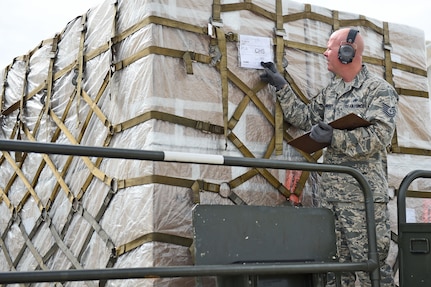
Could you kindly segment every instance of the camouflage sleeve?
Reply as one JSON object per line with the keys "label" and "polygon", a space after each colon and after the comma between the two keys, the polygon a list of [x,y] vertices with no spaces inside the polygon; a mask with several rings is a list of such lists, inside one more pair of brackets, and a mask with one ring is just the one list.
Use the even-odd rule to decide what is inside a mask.
{"label": "camouflage sleeve", "polygon": [[275,93],[280,103],[281,107],[283,111],[284,119],[288,122],[294,126],[303,130],[310,130],[313,124],[317,123],[319,120],[323,118],[324,106],[322,102],[322,95],[320,94],[311,100],[309,104],[307,104],[300,100],[294,93],[289,85]]}
{"label": "camouflage sleeve", "polygon": [[358,128],[350,131],[344,130],[338,130],[334,129],[333,137],[331,147],[336,150],[344,153],[349,156],[354,157],[364,155],[368,155],[386,148],[390,144],[395,128],[396,118],[397,112],[398,96],[395,90],[386,81],[369,85],[367,89],[369,95],[364,95],[367,99],[367,108],[363,116],[373,124],[368,127]]}

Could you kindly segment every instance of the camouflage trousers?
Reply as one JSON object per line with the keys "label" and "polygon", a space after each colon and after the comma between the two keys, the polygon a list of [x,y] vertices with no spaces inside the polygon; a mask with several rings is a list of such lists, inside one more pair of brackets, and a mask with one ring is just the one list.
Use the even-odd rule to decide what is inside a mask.
{"label": "camouflage trousers", "polygon": [[[365,262],[368,258],[368,244],[364,203],[325,202],[320,205],[333,211],[335,218],[335,224],[337,243],[337,250],[339,262]],[[390,228],[389,215],[386,203],[374,203],[377,244],[377,250],[379,258],[380,274],[380,286],[385,287],[394,286],[393,273],[391,266],[386,263],[390,245]],[[369,273],[359,271],[355,273],[341,273],[341,286],[345,287],[354,286],[357,278],[361,286],[371,286]],[[334,274],[328,274],[328,282],[327,286],[337,286]]]}

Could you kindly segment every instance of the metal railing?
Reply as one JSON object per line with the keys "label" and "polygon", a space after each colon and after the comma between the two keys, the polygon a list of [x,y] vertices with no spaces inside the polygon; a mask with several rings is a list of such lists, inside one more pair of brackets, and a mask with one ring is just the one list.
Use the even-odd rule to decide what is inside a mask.
{"label": "metal railing", "polygon": [[397,197],[398,215],[398,225],[404,223],[406,223],[406,200],[408,188],[412,182],[416,179],[421,178],[431,178],[431,171],[425,170],[414,170],[407,174],[402,181],[399,188]]}
{"label": "metal railing", "polygon": [[399,188],[397,200],[398,216],[398,248],[399,270],[399,279],[400,287],[419,286],[430,286],[431,278],[429,267],[431,262],[430,248],[431,236],[431,223],[427,222],[416,222],[416,220],[408,220],[414,222],[408,222],[407,218],[406,205],[407,191],[409,186],[415,179],[422,178],[431,178],[431,170],[414,170],[407,174],[402,181]]}
{"label": "metal railing", "polygon": [[210,276],[249,275],[271,275],[315,273],[353,271],[362,271],[369,272],[372,286],[380,286],[379,279],[379,271],[373,199],[370,185],[359,171],[351,167],[301,162],[293,162],[278,160],[249,158],[189,153],[153,151],[130,149],[99,147],[7,140],[0,140],[0,151],[7,151],[67,155],[112,158],[189,163],[194,164],[201,164],[280,169],[345,173],[355,178],[364,192],[368,239],[368,260],[363,262],[351,263],[304,262],[268,264],[224,265],[176,266],[137,268],[118,268],[75,270],[32,271],[0,272],[0,284],[42,282],[53,282],[122,279],[153,278],[191,277]]}

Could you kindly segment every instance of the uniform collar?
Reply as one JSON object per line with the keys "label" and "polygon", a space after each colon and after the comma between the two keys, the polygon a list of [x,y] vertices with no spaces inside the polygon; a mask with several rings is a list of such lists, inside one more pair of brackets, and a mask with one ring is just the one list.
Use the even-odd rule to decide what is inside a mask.
{"label": "uniform collar", "polygon": [[359,88],[363,83],[368,76],[369,73],[367,67],[364,65],[362,65],[362,68],[352,81],[347,83],[340,77],[339,76],[335,76],[333,82],[333,86],[339,91],[347,92],[353,88]]}

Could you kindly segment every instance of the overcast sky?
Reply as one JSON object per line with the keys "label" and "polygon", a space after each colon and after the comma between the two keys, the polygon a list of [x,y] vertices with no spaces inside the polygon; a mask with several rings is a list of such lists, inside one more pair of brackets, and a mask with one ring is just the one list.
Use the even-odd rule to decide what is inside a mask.
{"label": "overcast sky", "polygon": [[104,0],[0,0],[0,9],[1,13],[0,20],[0,70],[12,62],[13,58],[17,56],[24,55],[39,45],[42,40],[53,38],[55,34],[61,32],[66,26],[68,22],[85,13],[91,8],[104,2]]}
{"label": "overcast sky", "polygon": [[[104,0],[0,0],[0,9],[2,13],[0,17],[0,69],[11,63],[14,57],[26,54],[35,47],[43,40],[53,38],[55,34],[62,31],[66,26],[68,22],[85,13],[91,8],[104,2]],[[404,24],[424,30],[426,39],[431,41],[431,1],[427,0],[364,0],[360,1],[322,0],[297,0],[295,1],[326,7],[330,9],[355,13],[385,21]]]}

